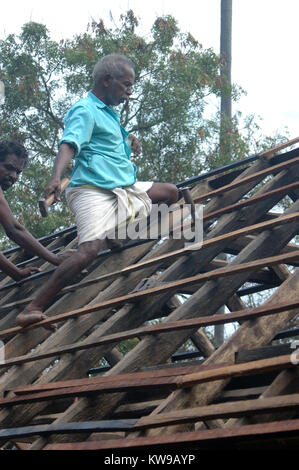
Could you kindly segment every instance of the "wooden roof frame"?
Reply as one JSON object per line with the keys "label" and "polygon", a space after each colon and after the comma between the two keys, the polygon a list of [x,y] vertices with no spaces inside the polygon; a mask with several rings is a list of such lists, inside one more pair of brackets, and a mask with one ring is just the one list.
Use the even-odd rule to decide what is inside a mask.
{"label": "wooden roof frame", "polygon": [[[278,439],[286,446],[299,441],[299,388],[296,354],[291,342],[280,347],[272,341],[281,331],[296,325],[294,321],[299,311],[299,249],[292,241],[298,233],[299,203],[298,190],[299,148],[283,151],[299,141],[295,138],[262,154],[242,171],[234,171],[195,183],[191,191],[193,202],[204,204],[204,241],[200,249],[185,248],[183,239],[148,240],[101,253],[88,270],[57,296],[47,310],[48,319],[25,329],[14,326],[16,315],[31,299],[38,285],[52,273],[52,267],[36,258],[32,259],[19,248],[6,253],[14,263],[32,263],[44,272],[17,284],[3,275],[0,279],[0,337],[5,345],[5,361],[0,364],[0,446],[4,449],[52,450],[57,449],[87,449],[108,450],[165,449],[178,446],[186,450],[193,449],[259,447],[266,441],[275,448]],[[260,283],[262,289],[273,288],[272,295],[258,308],[247,308],[238,294],[248,281]],[[72,227],[42,240],[51,251],[77,247],[76,228]],[[202,327],[235,322],[237,330],[216,349]],[[201,360],[172,364],[173,355],[190,339],[197,348]],[[110,368],[94,378],[89,372],[97,367],[101,358],[105,358]],[[284,212],[273,214],[273,208],[288,195],[290,203]],[[235,255],[223,264],[219,263],[219,255],[233,251]],[[53,321],[58,323],[57,332],[51,332],[41,327]],[[122,354],[117,346],[128,341],[128,352]],[[145,279],[150,279],[144,290],[133,291]],[[184,302],[178,296],[185,288],[189,295]],[[184,200],[179,200],[175,210],[179,213],[184,207]],[[218,313],[226,305],[231,313]],[[297,330],[288,332],[295,342]],[[147,322],[158,319],[156,326]]]}

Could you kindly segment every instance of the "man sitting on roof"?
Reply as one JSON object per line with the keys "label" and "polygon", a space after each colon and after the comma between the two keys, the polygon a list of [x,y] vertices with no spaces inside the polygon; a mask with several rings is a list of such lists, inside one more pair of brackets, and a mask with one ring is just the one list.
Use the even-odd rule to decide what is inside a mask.
{"label": "man sitting on roof", "polygon": [[135,214],[142,216],[149,215],[153,203],[163,202],[167,204],[175,203],[178,198],[177,186],[166,183],[138,182],[136,176],[136,167],[129,158],[131,153],[129,137],[133,145],[138,146],[138,141],[121,126],[119,114],[112,108],[129,99],[135,79],[134,65],[127,57],[113,53],[98,61],[93,70],[93,89],[87,96],[74,104],[65,116],[65,129],[59,144],[59,151],[55,161],[52,177],[46,189],[46,196],[54,193],[56,201],[60,200],[61,182],[62,175],[75,156],[75,163],[69,186],[66,191],[67,204],[74,213],[78,234],[78,251],[63,262],[41,289],[35,298],[18,317],[17,322],[22,327],[46,318],[43,312],[50,301],[59,291],[96,258],[99,251],[103,246],[104,235],[114,228],[116,219],[118,223],[124,221]]}
{"label": "man sitting on roof", "polygon": [[[31,254],[40,257],[49,262],[55,265],[61,264],[62,260],[59,256],[54,254],[49,251],[42,245],[15,219],[5,198],[3,192],[7,190],[15,184],[26,165],[28,160],[28,154],[25,148],[21,144],[6,140],[0,141],[0,221],[8,237]],[[19,268],[12,263],[0,252],[0,269],[15,280],[18,281],[40,270],[35,267],[28,267],[23,269]]]}

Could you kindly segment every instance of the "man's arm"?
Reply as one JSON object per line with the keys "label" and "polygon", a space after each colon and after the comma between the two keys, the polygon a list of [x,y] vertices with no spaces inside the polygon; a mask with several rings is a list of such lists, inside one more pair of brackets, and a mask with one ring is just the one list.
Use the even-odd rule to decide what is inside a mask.
{"label": "man's arm", "polygon": [[66,143],[61,143],[58,153],[55,160],[52,174],[51,178],[45,190],[45,198],[54,193],[54,202],[60,201],[61,189],[61,179],[64,172],[69,165],[74,156],[75,151],[73,147]]}
{"label": "man's arm", "polygon": [[22,279],[35,273],[40,271],[39,268],[33,267],[29,267],[22,269],[19,268],[12,263],[0,252],[0,268],[2,271],[13,279],[17,281],[21,280]]}
{"label": "man's arm", "polygon": [[138,155],[140,155],[141,151],[141,145],[139,141],[133,134],[129,134],[128,138],[130,142],[131,149],[133,154],[137,156]]}
{"label": "man's arm", "polygon": [[[8,237],[31,254],[42,258],[55,265],[59,265],[62,261],[59,257],[48,250],[35,239],[25,228],[25,227],[18,222],[13,215],[1,189],[0,190],[0,221]],[[5,273],[17,280],[28,275],[37,270],[33,268],[20,269],[15,266],[2,254],[0,258],[0,267]]]}

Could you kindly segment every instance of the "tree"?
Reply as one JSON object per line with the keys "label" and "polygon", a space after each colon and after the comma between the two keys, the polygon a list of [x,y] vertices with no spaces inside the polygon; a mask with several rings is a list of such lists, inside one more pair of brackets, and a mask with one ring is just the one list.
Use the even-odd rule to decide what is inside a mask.
{"label": "tree", "polygon": [[[107,28],[102,20],[89,25],[87,31],[72,38],[56,42],[51,39],[46,26],[31,22],[24,25],[20,36],[10,35],[0,42],[0,78],[5,86],[6,101],[0,108],[0,139],[9,138],[23,142],[30,151],[31,163],[20,182],[8,197],[14,211],[27,228],[38,237],[74,222],[65,204],[58,205],[45,220],[41,218],[37,206],[37,200],[42,194],[50,173],[57,148],[57,143],[63,131],[63,117],[71,105],[92,88],[92,67],[101,56],[114,52],[125,54],[136,64],[136,81],[133,100],[120,108],[122,124],[139,138],[144,152],[134,160],[139,169],[138,178],[177,182],[223,163],[219,157],[219,114],[206,119],[204,115],[209,97],[218,98],[225,87],[235,100],[241,91],[235,86],[229,87],[220,74],[221,61],[212,49],[204,49],[194,37],[179,30],[176,20],[170,16],[157,18],[152,26],[151,35],[145,39],[137,34],[138,21],[131,10],[120,17],[119,25]],[[231,125],[227,127],[227,136],[231,141],[232,159],[244,158],[249,148],[248,143],[237,130],[238,117],[234,116]]]}
{"label": "tree", "polygon": [[6,138],[22,142],[30,152],[30,163],[28,167],[23,173],[21,181],[17,184],[6,194],[10,204],[19,221],[37,236],[41,236],[65,225],[70,223],[70,217],[65,205],[61,205],[47,218],[41,218],[38,209],[37,202],[48,179],[50,166],[54,157],[59,132],[63,129],[63,122],[62,117],[67,104],[65,98],[61,99],[57,96],[60,92],[60,80],[66,65],[62,44],[58,44],[50,40],[45,26],[34,23],[24,25],[20,36],[9,35],[5,41],[0,41],[1,71],[1,79],[5,85],[5,101],[1,107],[0,139]]}

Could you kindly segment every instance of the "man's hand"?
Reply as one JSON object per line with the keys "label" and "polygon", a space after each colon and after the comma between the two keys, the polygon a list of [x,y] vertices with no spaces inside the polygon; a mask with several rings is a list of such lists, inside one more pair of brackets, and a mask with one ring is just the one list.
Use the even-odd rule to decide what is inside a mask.
{"label": "man's hand", "polygon": [[54,196],[54,203],[56,202],[60,202],[61,200],[61,181],[62,180],[58,179],[51,178],[51,179],[45,189],[45,199],[46,199],[51,195],[53,194]]}
{"label": "man's hand", "polygon": [[139,141],[134,135],[130,134],[128,137],[128,138],[131,142],[131,149],[134,155],[139,155],[141,152],[141,145]]}
{"label": "man's hand", "polygon": [[28,266],[28,267],[23,269],[19,269],[14,277],[15,281],[19,281],[34,274],[41,271],[40,270],[40,269],[36,267]]}

